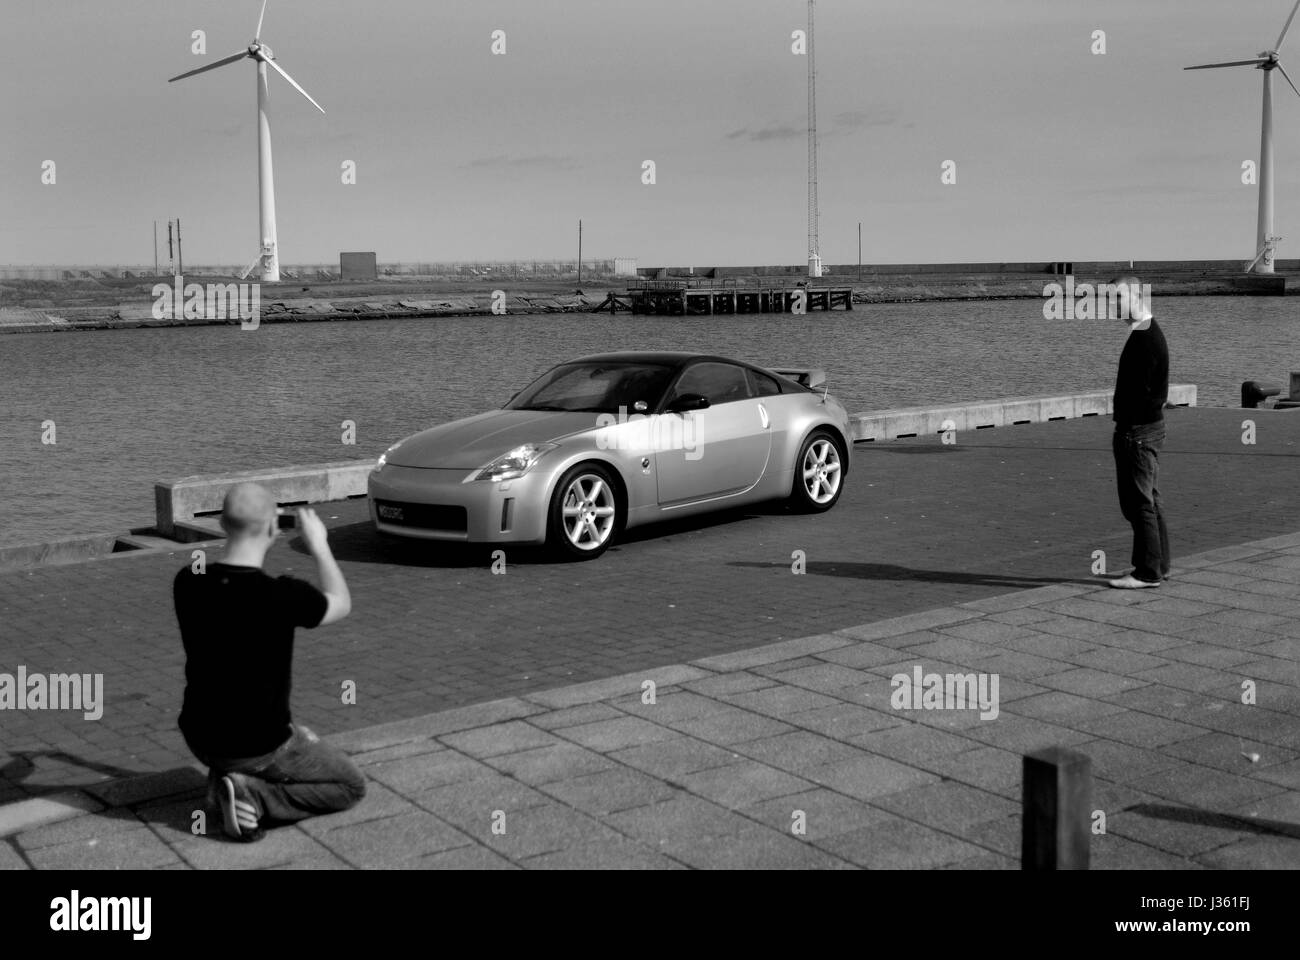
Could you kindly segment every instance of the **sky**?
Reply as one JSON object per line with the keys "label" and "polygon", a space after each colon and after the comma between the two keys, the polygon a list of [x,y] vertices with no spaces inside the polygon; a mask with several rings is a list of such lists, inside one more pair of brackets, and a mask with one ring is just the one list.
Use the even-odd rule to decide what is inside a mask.
{"label": "sky", "polygon": [[[807,3],[797,0],[270,0],[262,35],[280,64],[327,110],[324,117],[277,75],[270,82],[280,258],[284,264],[336,262],[342,250],[374,250],[381,262],[572,257],[581,217],[586,257],[635,257],[641,266],[796,264],[807,254],[806,58],[792,53],[792,31],[806,27]],[[821,254],[826,264],[856,263],[859,222],[866,263],[1241,258],[1254,255],[1257,187],[1241,183],[1242,163],[1259,157],[1261,72],[1245,68],[1183,73],[1186,64],[1249,58],[1274,45],[1293,0],[817,0]],[[167,78],[240,51],[253,39],[260,0],[5,0],[0,64],[0,264],[152,264],[154,221],[182,218],[187,263],[250,263],[258,253],[256,70],[249,60],[169,85]],[[1300,257],[1300,100],[1275,73],[1276,226],[1282,258]],[[1300,83],[1300,23],[1282,53]],[[207,55],[191,53],[194,30],[204,30]],[[491,53],[495,30],[505,31],[506,54]],[[342,183],[344,162],[356,163],[356,184]],[[1105,30],[1106,54],[1092,53],[1096,30]],[[53,160],[56,183],[42,184],[43,163]],[[641,182],[646,160],[655,162],[655,184]],[[956,183],[942,183],[944,162],[955,163]]]}

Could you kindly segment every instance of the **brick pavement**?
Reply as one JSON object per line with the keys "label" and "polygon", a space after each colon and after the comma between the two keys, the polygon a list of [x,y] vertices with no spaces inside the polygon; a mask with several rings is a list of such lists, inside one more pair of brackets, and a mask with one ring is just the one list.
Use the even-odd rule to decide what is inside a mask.
{"label": "brick pavement", "polygon": [[[332,507],[331,537],[352,587],[356,613],[335,627],[300,634],[295,666],[295,715],[320,731],[332,733],[719,654],[1055,582],[1087,582],[1092,550],[1106,550],[1113,569],[1127,554],[1127,533],[1113,500],[1108,422],[1092,419],[966,433],[951,447],[930,438],[859,447],[843,502],[828,515],[805,518],[767,509],[644,531],[594,564],[552,565],[525,551],[510,551],[506,576],[493,576],[485,552],[405,550],[376,545],[357,502]],[[104,672],[107,708],[97,723],[54,712],[4,713],[0,740],[0,802],[189,763],[175,724],[182,682],[182,657],[170,606],[170,575],[189,554],[132,556],[0,574],[0,670]],[[1240,444],[1241,410],[1172,410],[1163,477],[1180,555],[1300,527],[1291,466],[1300,442],[1300,418],[1278,411],[1250,411],[1260,426],[1257,446]],[[310,575],[311,563],[299,547],[287,542],[271,552],[269,569]],[[1234,611],[1237,626],[1268,625],[1269,610]],[[345,679],[357,682],[358,704],[342,705],[339,688]],[[808,575],[791,575],[793,550],[807,551]]]}
{"label": "brick pavement", "polygon": [[[0,807],[0,868],[416,868],[894,868],[1013,869],[1018,866],[1021,755],[1042,746],[1068,745],[1094,760],[1094,809],[1105,814],[1105,831],[1091,838],[1093,868],[1297,868],[1300,859],[1300,533],[1182,559],[1176,581],[1136,594],[1079,584],[1053,585],[919,612],[839,630],[355,730],[332,736],[366,771],[370,793],[354,810],[270,831],[265,841],[248,846],[191,832],[204,784],[195,766]],[[926,672],[998,673],[999,716],[983,720],[977,710],[894,710],[890,678],[919,666]],[[1241,695],[1245,680],[1255,684],[1254,704]],[[646,703],[645,681],[656,683],[654,703]]]}

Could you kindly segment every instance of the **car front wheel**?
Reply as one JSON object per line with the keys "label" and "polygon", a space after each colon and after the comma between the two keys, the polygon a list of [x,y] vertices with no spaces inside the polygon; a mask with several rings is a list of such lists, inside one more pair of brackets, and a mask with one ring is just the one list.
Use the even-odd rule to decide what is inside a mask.
{"label": "car front wheel", "polygon": [[611,544],[619,526],[618,499],[614,480],[608,468],[597,464],[581,464],[567,471],[557,484],[551,499],[547,542],[552,551],[562,559],[587,560],[600,556]]}

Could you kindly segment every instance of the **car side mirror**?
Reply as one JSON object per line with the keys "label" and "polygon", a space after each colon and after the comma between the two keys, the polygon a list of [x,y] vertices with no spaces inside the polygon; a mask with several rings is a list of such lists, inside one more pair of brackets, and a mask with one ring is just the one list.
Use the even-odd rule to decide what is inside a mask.
{"label": "car side mirror", "polygon": [[707,409],[710,405],[708,398],[700,394],[688,393],[678,397],[671,402],[668,407],[668,413],[682,413]]}

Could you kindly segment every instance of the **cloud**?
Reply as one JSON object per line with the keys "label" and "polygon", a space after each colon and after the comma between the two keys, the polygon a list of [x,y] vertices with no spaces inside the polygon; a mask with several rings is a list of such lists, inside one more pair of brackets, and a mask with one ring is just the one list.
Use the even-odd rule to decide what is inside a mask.
{"label": "cloud", "polygon": [[806,137],[806,128],[801,126],[783,125],[775,125],[753,130],[747,127],[726,134],[727,139],[742,139],[754,142],[759,142],[796,139]]}
{"label": "cloud", "polygon": [[[832,136],[843,135],[854,131],[876,127],[896,126],[911,127],[911,123],[900,124],[900,111],[895,108],[876,107],[867,109],[841,112],[831,117],[829,123],[823,123],[818,133],[822,136]],[[807,134],[806,121],[798,124],[778,123],[759,128],[745,127],[726,134],[727,139],[753,142],[784,141],[804,138]]]}
{"label": "cloud", "polygon": [[542,155],[512,156],[504,154],[477,158],[462,166],[462,168],[477,169],[516,169],[527,168],[535,170],[572,170],[579,166],[575,158],[566,156]]}

